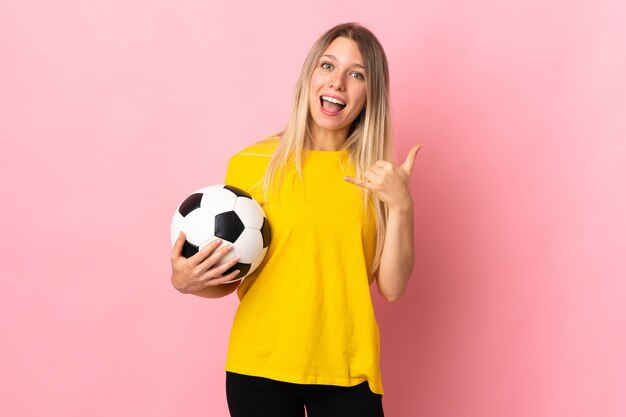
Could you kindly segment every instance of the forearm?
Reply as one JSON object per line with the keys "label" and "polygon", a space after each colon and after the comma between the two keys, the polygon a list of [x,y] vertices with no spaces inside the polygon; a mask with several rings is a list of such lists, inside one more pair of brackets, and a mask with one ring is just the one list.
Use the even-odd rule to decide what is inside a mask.
{"label": "forearm", "polygon": [[388,301],[393,301],[399,298],[404,292],[412,271],[414,262],[413,213],[413,206],[411,202],[407,207],[399,209],[390,209],[389,212],[380,264],[376,277],[378,289],[381,295]]}
{"label": "forearm", "polygon": [[219,285],[207,287],[201,290],[188,292],[184,292],[182,293],[190,294],[206,298],[220,298],[232,293],[232,292],[236,291],[241,282],[241,280],[235,282]]}

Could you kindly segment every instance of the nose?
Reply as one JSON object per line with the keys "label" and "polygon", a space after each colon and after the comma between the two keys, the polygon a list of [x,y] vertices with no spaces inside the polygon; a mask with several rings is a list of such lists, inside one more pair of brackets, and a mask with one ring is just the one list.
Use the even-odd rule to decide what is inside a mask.
{"label": "nose", "polygon": [[337,72],[334,72],[329,81],[329,87],[335,89],[342,91],[345,90],[345,81],[340,71],[335,71]]}

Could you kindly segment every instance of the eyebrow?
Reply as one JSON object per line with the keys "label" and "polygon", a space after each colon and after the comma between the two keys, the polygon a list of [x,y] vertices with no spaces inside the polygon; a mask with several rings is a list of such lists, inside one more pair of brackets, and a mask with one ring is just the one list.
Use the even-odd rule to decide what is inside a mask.
{"label": "eyebrow", "polygon": [[[327,57],[332,59],[336,61],[337,61],[337,59],[334,55],[326,54],[321,57]],[[360,68],[365,69],[365,68],[362,64],[356,63],[355,64],[354,62],[353,67],[357,67]]]}

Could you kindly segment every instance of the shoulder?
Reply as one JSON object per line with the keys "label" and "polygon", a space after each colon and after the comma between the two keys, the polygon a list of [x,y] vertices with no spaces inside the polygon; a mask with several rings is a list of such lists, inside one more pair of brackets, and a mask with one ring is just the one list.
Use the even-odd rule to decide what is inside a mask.
{"label": "shoulder", "polygon": [[254,192],[262,182],[266,169],[280,139],[278,136],[274,136],[248,146],[242,149],[231,157],[228,162],[225,179],[225,184],[231,185],[242,189],[254,195],[258,199],[262,197],[259,195],[255,195]]}
{"label": "shoulder", "polygon": [[272,136],[261,141],[257,142],[242,149],[232,156],[230,159],[249,158],[255,158],[268,159],[272,156],[281,137],[277,136]]}

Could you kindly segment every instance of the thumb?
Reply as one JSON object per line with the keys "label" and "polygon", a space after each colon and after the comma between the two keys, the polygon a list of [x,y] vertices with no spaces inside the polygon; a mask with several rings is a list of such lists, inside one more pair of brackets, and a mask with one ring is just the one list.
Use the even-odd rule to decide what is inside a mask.
{"label": "thumb", "polygon": [[186,237],[184,233],[185,232],[180,231],[178,237],[173,246],[172,251],[172,256],[181,256],[183,247]]}
{"label": "thumb", "polygon": [[405,161],[402,165],[402,167],[409,176],[411,175],[414,164],[418,151],[421,149],[422,145],[418,144],[413,147],[409,152]]}

